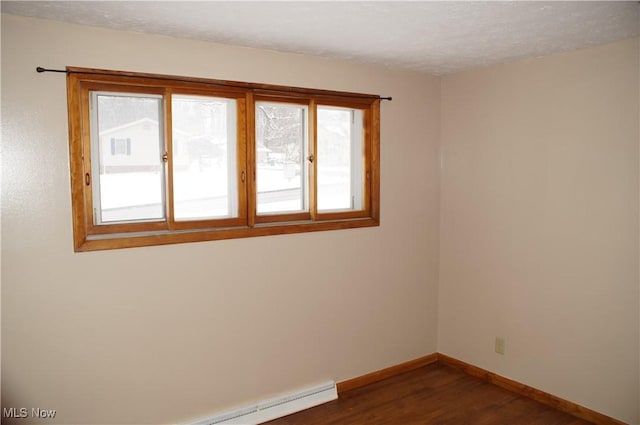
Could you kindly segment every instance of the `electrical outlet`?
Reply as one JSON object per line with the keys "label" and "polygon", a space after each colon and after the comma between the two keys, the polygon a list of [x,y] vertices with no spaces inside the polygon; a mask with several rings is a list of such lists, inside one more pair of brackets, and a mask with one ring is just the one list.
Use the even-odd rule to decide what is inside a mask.
{"label": "electrical outlet", "polygon": [[504,355],[505,353],[505,341],[503,338],[497,337],[495,339],[495,352],[499,354]]}

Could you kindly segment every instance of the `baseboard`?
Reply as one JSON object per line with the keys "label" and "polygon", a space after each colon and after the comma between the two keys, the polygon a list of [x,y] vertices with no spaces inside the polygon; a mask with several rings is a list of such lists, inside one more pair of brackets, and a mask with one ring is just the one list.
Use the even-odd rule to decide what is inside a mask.
{"label": "baseboard", "polygon": [[597,425],[628,425],[623,422],[585,407],[545,392],[494,373],[473,365],[439,353],[434,353],[429,355],[344,381],[336,384],[338,394],[369,385],[388,378],[423,367],[430,364],[437,364],[458,369],[469,375],[473,376],[517,394],[531,399],[573,416],[593,423]]}
{"label": "baseboard", "polygon": [[481,379],[485,381],[515,393],[534,400],[564,412],[598,425],[627,425],[623,422],[564,399],[494,373],[478,367],[439,353],[438,354],[438,363],[461,370],[467,374]]}
{"label": "baseboard", "polygon": [[438,360],[438,353],[434,353],[429,355],[380,370],[347,380],[337,383],[337,390],[338,394],[347,391],[366,386],[397,375],[426,366],[426,365],[436,363]]}

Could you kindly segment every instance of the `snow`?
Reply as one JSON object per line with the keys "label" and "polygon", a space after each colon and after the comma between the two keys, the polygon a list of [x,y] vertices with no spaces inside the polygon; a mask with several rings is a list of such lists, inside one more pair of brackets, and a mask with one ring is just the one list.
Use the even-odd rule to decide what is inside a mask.
{"label": "snow", "polygon": [[[162,209],[164,172],[127,172],[119,173],[100,174],[100,197],[103,222],[149,219],[164,219],[164,213]],[[193,218],[211,218],[230,217],[229,212],[237,200],[227,196],[229,179],[226,165],[215,163],[203,165],[196,163],[192,164],[188,169],[175,172],[173,185],[176,217],[180,219]],[[258,199],[258,213],[265,213],[301,210],[300,189],[302,185],[302,178],[296,171],[296,164],[258,164],[257,171]],[[322,186],[318,189],[323,196],[321,205],[325,208],[343,207],[350,205],[348,168],[325,167],[321,170]]]}

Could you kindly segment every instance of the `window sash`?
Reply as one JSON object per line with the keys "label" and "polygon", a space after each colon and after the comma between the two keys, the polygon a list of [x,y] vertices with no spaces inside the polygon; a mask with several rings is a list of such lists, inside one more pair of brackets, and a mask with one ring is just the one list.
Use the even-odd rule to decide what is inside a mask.
{"label": "window sash", "polygon": [[[364,210],[364,200],[366,192],[364,167],[366,160],[364,134],[364,115],[362,109],[318,105],[318,109],[322,110],[325,114],[318,113],[317,126],[318,132],[322,129],[326,134],[321,137],[318,133],[317,177],[318,186],[317,195],[318,211],[325,213],[354,212]],[[344,184],[340,184],[340,174],[348,173],[347,183],[347,206],[341,205],[336,205],[336,201],[331,202],[325,198],[331,198],[331,190],[326,186],[338,186],[334,199],[344,197]],[[333,115],[332,125],[325,127],[320,124],[320,119],[324,120],[324,114],[328,116]],[[347,126],[335,118],[339,113],[348,119]],[[324,179],[331,180],[331,171],[338,176],[333,183],[324,183]],[[330,160],[331,150],[334,156],[332,165]],[[319,144],[328,145],[323,149]],[[338,146],[346,142],[347,146]],[[346,136],[339,134],[346,132]],[[346,153],[347,159],[343,158]]]}
{"label": "window sash", "polygon": [[[144,94],[120,92],[90,91],[90,116],[91,144],[90,167],[95,178],[92,188],[93,220],[96,225],[154,222],[163,221],[165,217],[165,209],[164,168],[159,154],[163,148],[162,119],[161,107],[162,96],[154,94]],[[158,133],[156,137],[140,137],[138,141],[145,145],[155,142],[157,148],[155,166],[152,156],[142,152],[137,161],[120,155],[117,151],[117,141],[124,141],[125,153],[130,152],[131,138],[109,138],[101,133],[113,131],[126,131],[126,125],[135,124],[135,120],[125,125],[112,124],[111,128],[100,131],[99,120],[102,120],[100,104],[100,98],[109,98],[125,100],[151,100],[160,101],[155,107],[157,115],[156,126]],[[144,167],[141,161],[146,162],[147,167],[157,168],[159,174],[155,179],[153,175],[141,176],[137,180],[141,183],[133,186],[128,179],[125,183],[117,168],[132,169]],[[140,188],[127,200],[117,196],[127,189],[134,187]],[[157,197],[152,196],[145,199],[153,203],[146,206],[140,203],[140,197],[158,190]],[[117,210],[121,211],[120,215],[127,218],[117,219],[109,216],[118,215]],[[109,144],[111,156],[107,155],[107,139]],[[111,213],[103,207],[106,203],[110,207]],[[156,180],[155,188],[148,185]],[[161,207],[157,212],[156,202]],[[145,208],[148,212],[143,216]],[[152,144],[151,151],[155,150]]]}
{"label": "window sash", "polygon": [[[237,172],[239,159],[238,154],[237,106],[235,100],[218,97],[188,95],[173,93],[171,97],[171,117],[172,123],[170,169],[170,181],[172,185],[170,206],[173,221],[183,223],[197,221],[235,218],[239,216],[238,194],[239,190]],[[183,114],[183,125],[188,126],[182,129],[197,134],[189,139],[187,135],[180,136],[181,129],[176,121]],[[223,215],[212,211],[217,198],[225,204]],[[185,113],[177,111],[175,107],[181,103],[191,110]],[[190,217],[186,212],[189,203],[197,204],[190,209],[195,211]],[[203,128],[191,131],[190,125],[201,123]],[[200,123],[195,115],[202,114],[204,122]],[[215,193],[216,189],[224,189],[225,193]],[[178,150],[179,140],[183,138],[182,146]],[[203,210],[203,206],[209,209],[208,214]],[[193,159],[197,159],[197,164],[193,164]],[[225,184],[218,183],[225,180]]]}
{"label": "window sash", "polygon": [[[266,222],[300,220],[306,220],[310,219],[309,169],[307,159],[309,155],[309,103],[292,103],[289,99],[270,100],[257,100],[253,109],[256,122],[256,131],[254,141],[255,159],[254,163],[256,178],[256,222]],[[273,162],[283,168],[280,170],[269,170],[261,166],[261,150],[265,135],[261,133],[270,129],[274,129],[276,133],[275,141],[285,145],[280,147],[279,157]],[[260,199],[269,197],[286,198],[285,192],[299,193],[295,201],[298,204],[298,208],[264,208],[260,212]],[[289,114],[299,114],[299,122],[295,121],[293,117],[283,118],[285,129],[278,128],[277,118],[269,116],[268,110],[282,112],[289,110]],[[261,186],[271,186],[271,190],[258,191]],[[287,139],[295,139],[295,143],[282,143]],[[289,131],[289,135],[278,135],[279,130],[283,132]],[[265,129],[260,126],[260,122],[265,122]],[[286,199],[273,202],[287,203]],[[265,143],[264,148],[268,149]]]}

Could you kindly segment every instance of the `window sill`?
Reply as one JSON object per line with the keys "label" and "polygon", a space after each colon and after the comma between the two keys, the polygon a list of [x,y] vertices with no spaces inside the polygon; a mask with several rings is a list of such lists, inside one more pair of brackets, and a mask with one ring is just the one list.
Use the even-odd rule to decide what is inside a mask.
{"label": "window sill", "polygon": [[131,233],[95,235],[88,235],[85,240],[75,247],[75,252],[81,252],[162,245],[191,242],[200,242],[230,239],[301,233],[318,231],[333,230],[379,226],[379,220],[368,217],[354,219],[327,221],[307,221],[268,223],[257,224],[253,227],[236,227],[209,229],[192,229],[188,230],[158,231]]}

